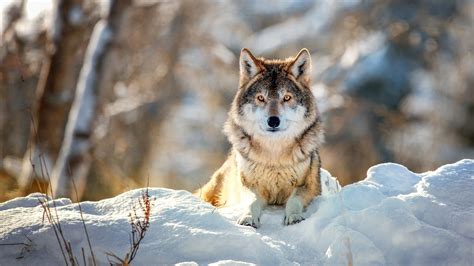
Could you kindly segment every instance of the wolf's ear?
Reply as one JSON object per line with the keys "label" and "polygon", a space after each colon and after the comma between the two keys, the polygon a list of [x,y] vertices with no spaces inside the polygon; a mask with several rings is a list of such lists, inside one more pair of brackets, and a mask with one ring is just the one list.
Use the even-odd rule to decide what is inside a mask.
{"label": "wolf's ear", "polygon": [[300,81],[309,85],[311,73],[311,57],[309,51],[305,48],[303,48],[298,54],[290,65],[289,68],[290,73],[299,81]]}
{"label": "wolf's ear", "polygon": [[241,84],[249,80],[262,71],[264,67],[260,61],[252,55],[252,54],[247,48],[243,48],[241,51],[240,56],[240,76]]}

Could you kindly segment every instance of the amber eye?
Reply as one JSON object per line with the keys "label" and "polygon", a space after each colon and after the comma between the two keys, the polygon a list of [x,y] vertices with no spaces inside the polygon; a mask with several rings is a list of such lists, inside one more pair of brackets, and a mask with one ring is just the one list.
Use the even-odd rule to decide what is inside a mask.
{"label": "amber eye", "polygon": [[292,96],[287,94],[287,95],[284,96],[283,100],[286,102],[290,101],[292,97]]}
{"label": "amber eye", "polygon": [[258,101],[263,102],[265,101],[264,96],[262,95],[258,95],[257,98]]}

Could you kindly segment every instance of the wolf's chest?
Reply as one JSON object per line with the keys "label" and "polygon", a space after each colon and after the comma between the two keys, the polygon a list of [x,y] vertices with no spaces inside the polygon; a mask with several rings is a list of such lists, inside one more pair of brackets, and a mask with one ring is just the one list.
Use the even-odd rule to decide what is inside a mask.
{"label": "wolf's chest", "polygon": [[249,161],[243,158],[239,158],[237,161],[239,171],[242,184],[246,187],[256,192],[270,204],[284,204],[291,194],[294,188],[298,186],[304,185],[305,178],[310,166],[310,160],[288,166],[271,166]]}

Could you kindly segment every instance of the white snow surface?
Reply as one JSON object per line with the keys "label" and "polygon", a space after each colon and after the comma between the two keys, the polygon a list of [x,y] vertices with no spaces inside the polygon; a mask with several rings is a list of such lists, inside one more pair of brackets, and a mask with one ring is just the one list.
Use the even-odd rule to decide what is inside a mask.
{"label": "white snow surface", "polygon": [[[235,221],[245,206],[238,206],[216,209],[187,192],[160,188],[150,188],[150,194],[155,198],[150,227],[134,261],[136,265],[176,264],[191,265],[201,264],[230,265],[260,264],[265,265],[370,265],[473,265],[474,258],[474,160],[466,159],[453,164],[443,166],[435,171],[418,174],[413,173],[403,166],[391,163],[376,165],[369,169],[366,180],[340,188],[334,178],[325,170],[322,175],[323,195],[315,199],[305,212],[306,220],[296,225],[286,226],[282,224],[284,212],[283,207],[271,206],[264,211],[259,229],[237,225]],[[43,212],[37,198],[44,196],[37,193],[0,204],[0,265],[60,265],[64,263],[51,226],[46,222],[42,222]],[[143,190],[137,189],[97,202],[81,202],[82,208],[96,258],[101,265],[107,263],[105,252],[112,252],[123,257],[128,250],[130,228],[128,214]],[[77,205],[66,199],[56,199],[57,209],[66,238],[70,241],[76,255],[81,258],[81,246],[88,253],[88,247],[80,219]],[[28,247],[4,244],[30,242]]]}
{"label": "white snow surface", "polygon": [[[15,25],[16,33],[21,37],[30,40],[34,40],[43,30],[50,29],[54,29],[54,23],[52,14],[54,14],[54,1],[50,0],[25,0],[23,8],[23,15]],[[4,2],[3,0],[0,2]],[[15,1],[18,3],[19,1]]]}

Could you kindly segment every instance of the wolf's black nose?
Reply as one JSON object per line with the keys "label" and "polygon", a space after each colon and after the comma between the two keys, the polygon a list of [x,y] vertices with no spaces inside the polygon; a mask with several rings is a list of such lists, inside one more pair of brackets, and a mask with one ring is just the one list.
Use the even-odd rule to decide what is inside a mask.
{"label": "wolf's black nose", "polygon": [[280,121],[279,117],[275,116],[270,116],[272,117],[269,117],[267,121],[268,125],[269,126],[273,128],[277,128],[279,126],[280,122]]}

